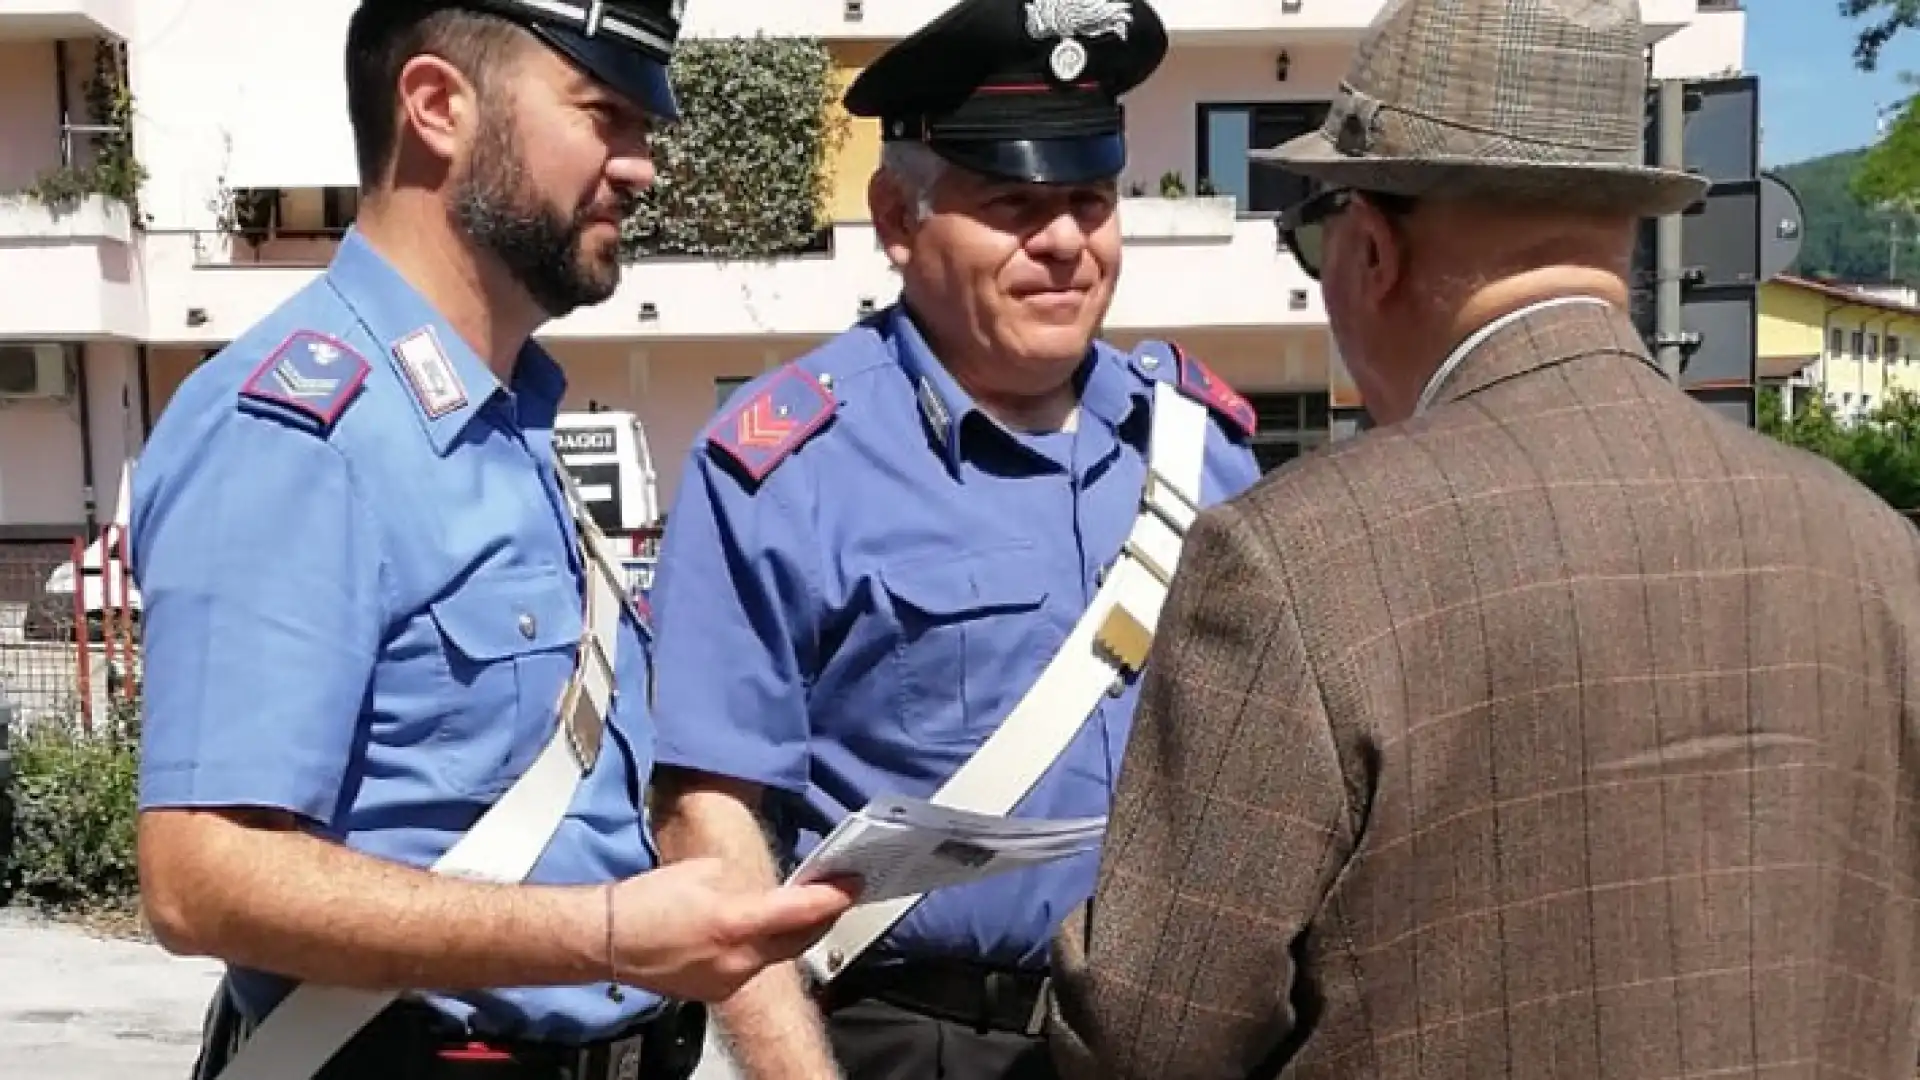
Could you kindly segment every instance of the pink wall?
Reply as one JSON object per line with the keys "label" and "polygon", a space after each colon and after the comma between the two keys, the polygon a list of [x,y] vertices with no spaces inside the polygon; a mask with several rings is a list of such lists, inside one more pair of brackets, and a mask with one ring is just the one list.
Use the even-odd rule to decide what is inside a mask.
{"label": "pink wall", "polygon": [[[0,525],[77,525],[85,520],[82,428],[77,394],[67,398],[0,402]],[[93,459],[97,521],[105,522],[113,514],[122,463],[136,456],[143,440],[133,345],[98,343],[83,347],[81,369],[86,385],[91,422],[87,425]]]}
{"label": "pink wall", "polygon": [[[48,41],[0,41],[0,193],[13,193],[31,185],[40,175],[59,165],[58,101],[54,45]],[[70,55],[70,68],[77,66],[77,56]]]}
{"label": "pink wall", "polygon": [[76,398],[64,401],[38,400],[0,403],[0,523],[8,525],[78,525],[83,519],[80,425]]}

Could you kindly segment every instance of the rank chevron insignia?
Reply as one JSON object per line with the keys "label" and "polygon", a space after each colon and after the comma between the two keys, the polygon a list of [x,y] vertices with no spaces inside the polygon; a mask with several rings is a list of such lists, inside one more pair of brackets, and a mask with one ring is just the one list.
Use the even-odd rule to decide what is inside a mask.
{"label": "rank chevron insignia", "polygon": [[735,443],[743,448],[770,449],[776,447],[793,432],[796,425],[792,420],[783,418],[775,412],[777,407],[770,398],[762,397],[753,401],[749,407],[740,413],[736,426]]}
{"label": "rank chevron insignia", "polygon": [[291,414],[314,423],[323,431],[332,426],[367,378],[370,368],[362,356],[344,343],[314,331],[296,330],[255,369],[241,388],[242,399],[267,403],[282,415]]}
{"label": "rank chevron insignia", "polygon": [[757,484],[832,418],[837,403],[815,376],[791,364],[778,370],[710,429],[709,441],[733,459]]}

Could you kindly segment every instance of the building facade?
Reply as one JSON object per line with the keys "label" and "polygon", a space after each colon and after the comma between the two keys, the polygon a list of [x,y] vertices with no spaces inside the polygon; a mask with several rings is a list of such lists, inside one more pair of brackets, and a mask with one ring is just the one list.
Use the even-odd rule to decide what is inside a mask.
{"label": "building facade", "polygon": [[[0,307],[0,541],[90,533],[115,503],[119,475],[187,372],[319,272],[352,218],[356,175],[340,70],[345,23],[356,0],[0,0],[0,193]],[[1250,170],[1244,153],[1316,126],[1360,33],[1386,0],[1169,0],[1162,8],[1174,45],[1162,70],[1128,100],[1132,154],[1121,212],[1128,248],[1107,336],[1123,345],[1145,336],[1171,337],[1218,370],[1260,408],[1264,459],[1271,465],[1327,438],[1329,397],[1343,384],[1317,289],[1278,243],[1271,219],[1301,188],[1278,172]],[[597,404],[634,410],[646,425],[669,501],[687,445],[730,386],[810,350],[897,291],[867,218],[864,189],[878,155],[878,131],[859,121],[835,157],[826,250],[756,263],[653,259],[630,266],[614,299],[551,324],[540,336],[570,372],[570,408]],[[847,80],[891,41],[934,17],[950,0],[785,0],[773,5],[694,0],[687,13],[689,36],[799,35],[824,41]],[[1690,77],[1740,69],[1746,14],[1729,0],[1642,0],[1655,77]],[[87,93],[95,74],[124,63],[126,94]],[[271,205],[270,226],[242,235],[233,209]],[[88,188],[137,192],[137,210]],[[130,141],[117,119],[132,115]]]}
{"label": "building facade", "polygon": [[1761,382],[1779,386],[1789,407],[1811,395],[1822,396],[1842,419],[1857,420],[1873,412],[1896,389],[1920,395],[1920,367],[1914,360],[1920,349],[1920,296],[1912,288],[1841,285],[1782,275],[1761,285],[1758,324],[1758,363]]}

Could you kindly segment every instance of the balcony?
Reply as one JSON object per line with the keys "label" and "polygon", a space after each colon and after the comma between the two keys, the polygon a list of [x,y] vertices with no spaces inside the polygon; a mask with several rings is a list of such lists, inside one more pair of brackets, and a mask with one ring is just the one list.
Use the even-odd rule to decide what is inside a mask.
{"label": "balcony", "polygon": [[[1352,41],[1383,9],[1387,0],[1179,0],[1161,5],[1160,12],[1176,44],[1298,44]],[[954,0],[783,0],[778,4],[690,4],[685,34],[704,37],[751,36],[757,31],[773,36],[796,35],[838,40],[894,40],[908,35],[950,7]],[[1649,44],[1665,38],[1692,20],[1698,0],[1641,0]]]}
{"label": "balcony", "polygon": [[141,280],[136,264],[133,230],[125,206],[94,195],[58,212],[22,198],[0,202],[0,280],[9,283],[6,303],[0,303],[0,339],[17,338],[52,340],[113,339],[138,340],[143,336],[146,321]]}
{"label": "balcony", "polygon": [[135,0],[0,0],[0,40],[53,40],[103,38],[125,41],[133,36]]}
{"label": "balcony", "polygon": [[[833,226],[829,251],[750,262],[670,258],[647,259],[627,267],[618,293],[607,302],[556,321],[543,331],[543,338],[591,340],[673,340],[834,335],[868,310],[891,302],[899,287],[868,223],[850,222]],[[1126,269],[1107,323],[1115,331],[1320,326],[1325,318],[1317,289],[1279,245],[1270,218],[1236,218],[1220,200],[1145,200],[1123,202]],[[155,344],[214,345],[230,340],[317,275],[333,245],[327,240],[279,241],[256,262],[222,235],[178,233],[151,234],[146,239],[150,338]]]}
{"label": "balcony", "polygon": [[[894,40],[908,35],[943,12],[954,0],[784,0],[778,5],[711,4],[690,6],[685,34],[704,37],[750,36],[757,31],[773,36],[794,35],[840,40]],[[1385,0],[1181,0],[1160,6],[1160,13],[1176,43],[1197,43],[1213,38],[1242,45],[1275,42],[1299,43],[1319,39],[1339,40],[1353,38],[1381,8]]]}

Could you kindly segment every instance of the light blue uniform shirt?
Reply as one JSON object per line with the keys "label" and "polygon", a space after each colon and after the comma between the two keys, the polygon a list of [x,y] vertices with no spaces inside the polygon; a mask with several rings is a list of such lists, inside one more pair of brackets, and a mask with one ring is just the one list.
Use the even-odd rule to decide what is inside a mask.
{"label": "light blue uniform shirt", "polygon": [[[802,858],[847,813],[884,794],[928,797],[975,751],[1028,690],[1084,611],[1137,516],[1144,482],[1156,380],[1211,387],[1218,422],[1208,425],[1202,502],[1213,504],[1250,486],[1259,472],[1245,438],[1252,410],[1202,368],[1160,343],[1128,355],[1097,343],[1081,373],[1081,412],[1074,433],[1014,435],[978,409],[932,355],[912,319],[894,307],[737,393],[689,456],[666,532],[653,597],[660,644],[656,694],[660,762],[767,785],[774,824],[790,860]],[[1092,890],[1098,853],[928,895],[881,945],[892,952],[1032,967],[1044,964],[1050,932]],[[1130,727],[1137,689],[1131,683],[1099,705],[1068,750],[1015,811],[1022,817],[1104,816]]]}
{"label": "light blue uniform shirt", "polygon": [[[350,233],[327,272],[187,378],[158,424],[135,469],[131,524],[134,568],[145,605],[145,710],[141,807],[260,807],[290,811],[357,851],[419,867],[431,865],[523,773],[553,733],[559,693],[571,675],[583,621],[581,557],[552,458],[552,429],[565,384],[558,364],[529,343],[506,387],[428,304],[358,233]],[[628,878],[657,864],[641,805],[652,762],[647,633],[628,617],[619,643],[616,700],[602,754],[529,880],[552,885]],[[605,984],[575,988],[517,989],[429,999],[481,1035],[571,1041],[604,1037],[658,1009],[659,999],[628,987],[616,1003]],[[236,970],[233,981],[244,1012],[261,1017],[287,990],[283,980]]]}

